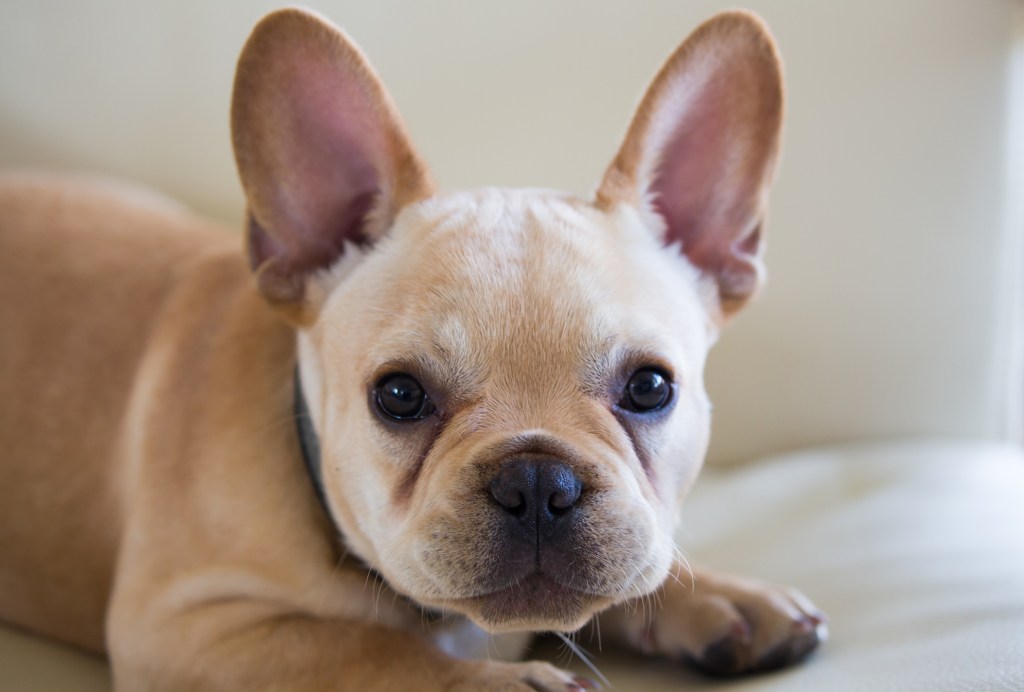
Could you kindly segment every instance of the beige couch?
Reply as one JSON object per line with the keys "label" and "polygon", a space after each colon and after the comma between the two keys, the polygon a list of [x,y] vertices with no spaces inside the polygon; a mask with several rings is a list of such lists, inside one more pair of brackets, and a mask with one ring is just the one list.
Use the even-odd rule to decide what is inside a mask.
{"label": "beige couch", "polygon": [[[786,60],[790,98],[783,167],[772,203],[768,291],[724,336],[709,364],[708,385],[716,406],[712,464],[687,506],[679,543],[694,560],[799,585],[832,615],[831,640],[804,667],[722,686],[666,665],[598,653],[598,664],[619,690],[691,689],[1024,690],[1024,457],[1019,446],[1024,380],[1021,376],[1024,152],[1024,82],[1012,56],[1024,50],[1020,3],[1009,0],[866,0],[856,3],[799,3],[788,0],[750,0],[774,27]],[[544,184],[585,193],[618,143],[636,95],[664,56],[704,15],[731,3],[606,0],[498,3],[336,2],[312,3],[355,35],[378,66],[443,186]],[[242,210],[225,126],[232,63],[251,23],[271,4],[242,2],[38,3],[18,0],[0,6],[0,165],[67,167],[99,171],[149,183],[236,227]],[[104,690],[110,686],[105,663],[0,626],[0,690]]]}

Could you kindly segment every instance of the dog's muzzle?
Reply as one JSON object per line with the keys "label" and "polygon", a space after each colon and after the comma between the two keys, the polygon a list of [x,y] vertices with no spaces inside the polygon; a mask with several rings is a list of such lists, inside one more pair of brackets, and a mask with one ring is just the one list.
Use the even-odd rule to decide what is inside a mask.
{"label": "dog's muzzle", "polygon": [[544,573],[560,582],[571,580],[571,574],[565,574],[566,558],[577,522],[577,509],[583,493],[582,483],[568,464],[555,457],[534,454],[518,456],[504,462],[488,484],[487,490],[498,510],[497,554],[501,572],[510,579],[526,577],[535,572]]}

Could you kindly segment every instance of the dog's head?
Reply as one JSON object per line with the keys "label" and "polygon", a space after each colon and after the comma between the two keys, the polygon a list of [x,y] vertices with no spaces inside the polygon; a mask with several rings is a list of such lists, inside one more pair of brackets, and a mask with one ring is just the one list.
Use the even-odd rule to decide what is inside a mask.
{"label": "dog's head", "polygon": [[438,196],[386,93],[361,53],[336,28],[308,12],[284,9],[258,24],[239,61],[232,116],[236,154],[249,205],[248,250],[261,292],[298,327],[301,378],[323,450],[322,469],[328,505],[351,550],[386,577],[395,589],[424,605],[463,612],[487,629],[575,629],[604,606],[652,592],[666,578],[675,553],[672,535],[680,504],[702,464],[709,433],[709,405],[702,382],[705,355],[723,323],[754,294],[760,282],[763,207],[778,148],[782,109],[781,77],[775,46],[760,21],[745,13],[725,13],[702,25],[669,59],[649,89],[593,200],[543,191],[486,190]]}

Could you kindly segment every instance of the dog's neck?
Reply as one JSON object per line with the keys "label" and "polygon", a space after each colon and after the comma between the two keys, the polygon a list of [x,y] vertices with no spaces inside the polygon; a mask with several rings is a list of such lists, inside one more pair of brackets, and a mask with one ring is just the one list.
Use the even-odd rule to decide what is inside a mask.
{"label": "dog's neck", "polygon": [[331,519],[331,513],[327,502],[322,478],[320,442],[313,425],[306,400],[303,392],[298,368],[296,368],[294,379],[294,403],[293,408],[300,448],[308,474],[322,508],[327,517]]}

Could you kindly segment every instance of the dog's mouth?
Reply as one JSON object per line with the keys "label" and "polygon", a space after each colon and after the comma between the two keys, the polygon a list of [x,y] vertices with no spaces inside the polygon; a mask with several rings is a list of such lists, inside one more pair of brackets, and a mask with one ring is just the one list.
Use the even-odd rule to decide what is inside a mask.
{"label": "dog's mouth", "polygon": [[607,596],[587,592],[561,583],[543,571],[538,570],[518,579],[514,583],[485,594],[457,600],[454,604],[484,628],[493,632],[525,630],[545,630],[574,631],[584,625],[594,613],[610,604],[614,600]]}
{"label": "dog's mouth", "polygon": [[411,597],[428,608],[462,614],[489,632],[536,631],[577,631],[599,611],[627,598],[642,594],[659,584],[666,574],[664,538],[648,507],[582,460],[571,466],[561,457],[525,451],[510,460],[470,466],[458,487],[468,489],[450,499],[450,505],[414,525],[410,569],[396,575],[420,578],[406,586]]}

